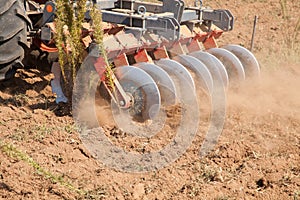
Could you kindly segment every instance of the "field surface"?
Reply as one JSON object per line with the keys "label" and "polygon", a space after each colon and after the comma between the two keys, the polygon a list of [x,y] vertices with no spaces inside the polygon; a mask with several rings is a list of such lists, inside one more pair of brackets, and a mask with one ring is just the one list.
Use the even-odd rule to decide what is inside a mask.
{"label": "field surface", "polygon": [[[132,199],[203,199],[224,200],[243,199],[300,200],[300,35],[299,0],[240,0],[216,1],[208,0],[203,3],[213,8],[225,8],[231,10],[235,16],[235,26],[233,31],[222,36],[219,41],[220,45],[230,43],[242,45],[249,49],[254,16],[259,16],[253,52],[260,62],[261,68],[261,80],[247,82],[238,88],[230,88],[227,95],[227,105],[225,125],[216,147],[206,157],[200,158],[198,153],[207,127],[201,125],[193,142],[184,155],[168,166],[158,171],[141,173],[126,173],[112,169],[97,161],[83,144],[68,107],[55,104],[55,99],[51,91],[50,82],[52,75],[38,70],[19,70],[14,79],[0,83],[0,199]],[[118,132],[106,130],[119,146],[127,147],[131,151],[141,152],[149,149]],[[170,131],[158,138],[162,141],[167,138]]]}

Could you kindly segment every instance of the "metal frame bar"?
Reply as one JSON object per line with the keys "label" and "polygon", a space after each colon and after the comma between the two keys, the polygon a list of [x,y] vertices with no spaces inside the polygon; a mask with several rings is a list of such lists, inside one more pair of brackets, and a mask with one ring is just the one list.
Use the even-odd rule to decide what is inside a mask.
{"label": "metal frame bar", "polygon": [[[142,21],[153,20],[149,23],[153,24],[156,16],[158,20],[155,24],[160,30],[164,25],[158,23],[161,22],[166,24],[165,20],[161,20],[161,18],[167,18],[165,17],[173,18],[178,21],[179,24],[190,21],[197,21],[197,23],[203,23],[209,26],[213,24],[219,28],[224,31],[229,31],[233,29],[234,18],[230,11],[225,9],[225,10],[217,9],[219,10],[205,9],[201,7],[185,7],[184,1],[180,0],[164,0],[162,4],[138,1],[138,0],[118,0],[115,6],[116,10],[103,10],[104,14],[106,15],[104,21],[115,23],[123,24],[131,27],[146,28],[147,30],[147,24],[145,27],[141,26],[148,23],[143,23]],[[142,5],[146,12],[154,13],[150,17],[142,14],[138,14],[138,10]]]}
{"label": "metal frame bar", "polygon": [[180,25],[177,20],[171,17],[167,17],[145,16],[135,14],[127,13],[122,13],[113,11],[103,10],[102,13],[102,19],[104,22],[108,22],[112,23],[121,24],[125,25],[129,27],[141,28],[145,31],[150,31],[158,34],[169,40],[178,40],[179,38],[179,27]]}

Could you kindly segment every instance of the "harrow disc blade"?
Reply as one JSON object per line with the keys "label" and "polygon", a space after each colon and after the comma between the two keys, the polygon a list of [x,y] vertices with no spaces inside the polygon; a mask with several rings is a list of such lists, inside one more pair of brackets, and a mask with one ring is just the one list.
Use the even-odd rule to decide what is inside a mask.
{"label": "harrow disc blade", "polygon": [[258,62],[253,54],[247,49],[241,46],[237,45],[226,45],[221,48],[223,48],[228,50],[237,56],[243,65],[247,79],[249,77],[258,77],[260,74],[260,68]]}
{"label": "harrow disc blade", "polygon": [[217,57],[224,65],[227,71],[229,77],[229,81],[231,81],[235,79],[237,79],[240,81],[244,81],[245,79],[245,72],[242,64],[240,60],[231,52],[225,49],[221,48],[212,48],[208,50],[208,52]]}
{"label": "harrow disc blade", "polygon": [[213,78],[213,79],[215,83],[215,79],[221,78],[223,82],[224,87],[227,88],[228,86],[228,75],[225,67],[221,62],[221,61],[211,54],[207,52],[199,51],[198,52],[194,52],[190,54],[192,56],[198,59],[206,65],[206,66],[209,70]]}
{"label": "harrow disc blade", "polygon": [[[144,121],[149,119],[153,119],[159,112],[161,103],[160,93],[158,88],[151,76],[141,69],[131,66],[124,66],[116,68],[115,73],[124,91],[132,98],[133,102],[131,107],[126,110],[122,109],[119,109],[122,113],[132,117],[132,119],[139,121]],[[113,110],[114,115],[117,113],[116,110]],[[125,119],[120,118],[121,121]]]}
{"label": "harrow disc blade", "polygon": [[193,79],[191,75],[187,69],[184,66],[177,62],[173,60],[167,59],[161,59],[157,61],[156,60],[156,64],[168,73],[171,77],[175,84],[178,96],[176,96],[182,100],[187,96],[191,95],[190,93],[192,92],[192,96],[196,94],[195,89],[195,84]]}
{"label": "harrow disc blade", "polygon": [[209,71],[205,65],[199,60],[194,57],[187,55],[179,55],[174,58],[174,59],[189,69],[196,73],[196,74],[199,78],[199,82],[200,82],[202,88],[208,92],[210,94],[212,93],[213,87],[213,80],[211,75]]}
{"label": "harrow disc blade", "polygon": [[173,81],[166,71],[154,64],[148,63],[139,63],[138,62],[137,67],[143,70],[149,74],[153,79],[157,85],[159,89],[161,97],[161,101],[163,105],[172,105],[176,103],[176,95],[177,97],[175,85]]}

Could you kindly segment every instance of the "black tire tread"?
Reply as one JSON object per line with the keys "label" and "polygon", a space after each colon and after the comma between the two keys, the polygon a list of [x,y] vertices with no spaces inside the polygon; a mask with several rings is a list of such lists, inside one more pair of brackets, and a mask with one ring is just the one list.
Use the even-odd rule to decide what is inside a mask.
{"label": "black tire tread", "polygon": [[0,1],[0,15],[1,15],[8,10],[9,10],[9,8],[18,0],[9,0],[5,1]]}
{"label": "black tire tread", "polygon": [[17,68],[22,66],[21,62],[24,57],[24,51],[25,45],[27,41],[27,28],[26,13],[24,7],[24,1],[20,0],[7,0],[5,1],[1,1],[0,6],[0,28],[1,26],[0,33],[0,80],[8,79],[12,77]]}

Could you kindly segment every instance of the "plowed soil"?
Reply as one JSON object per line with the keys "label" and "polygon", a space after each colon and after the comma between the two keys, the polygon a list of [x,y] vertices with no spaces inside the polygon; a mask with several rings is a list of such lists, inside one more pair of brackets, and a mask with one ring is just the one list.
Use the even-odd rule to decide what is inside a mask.
{"label": "plowed soil", "polygon": [[[260,63],[262,70],[260,80],[248,81],[237,88],[230,88],[227,95],[227,104],[226,119],[223,131],[216,146],[206,157],[199,158],[199,151],[207,127],[200,127],[195,139],[184,155],[168,166],[158,171],[141,173],[126,173],[112,169],[97,161],[91,153],[87,151],[80,138],[68,105],[56,105],[50,86],[51,74],[33,69],[29,70],[19,70],[14,79],[0,83],[0,199],[160,199],[213,199],[217,200],[234,199],[287,199],[296,200],[300,199],[300,49],[299,15],[300,4],[298,0],[281,1],[277,0],[266,1],[262,0],[203,1],[213,8],[225,8],[231,10],[236,18],[234,30],[223,35],[219,40],[219,44],[236,43],[249,48],[254,16],[259,15],[253,51]],[[119,144],[137,152],[143,153],[142,145],[126,140],[126,134],[106,127],[106,133]],[[168,132],[165,136],[161,134],[158,143],[160,144],[172,134]]]}

